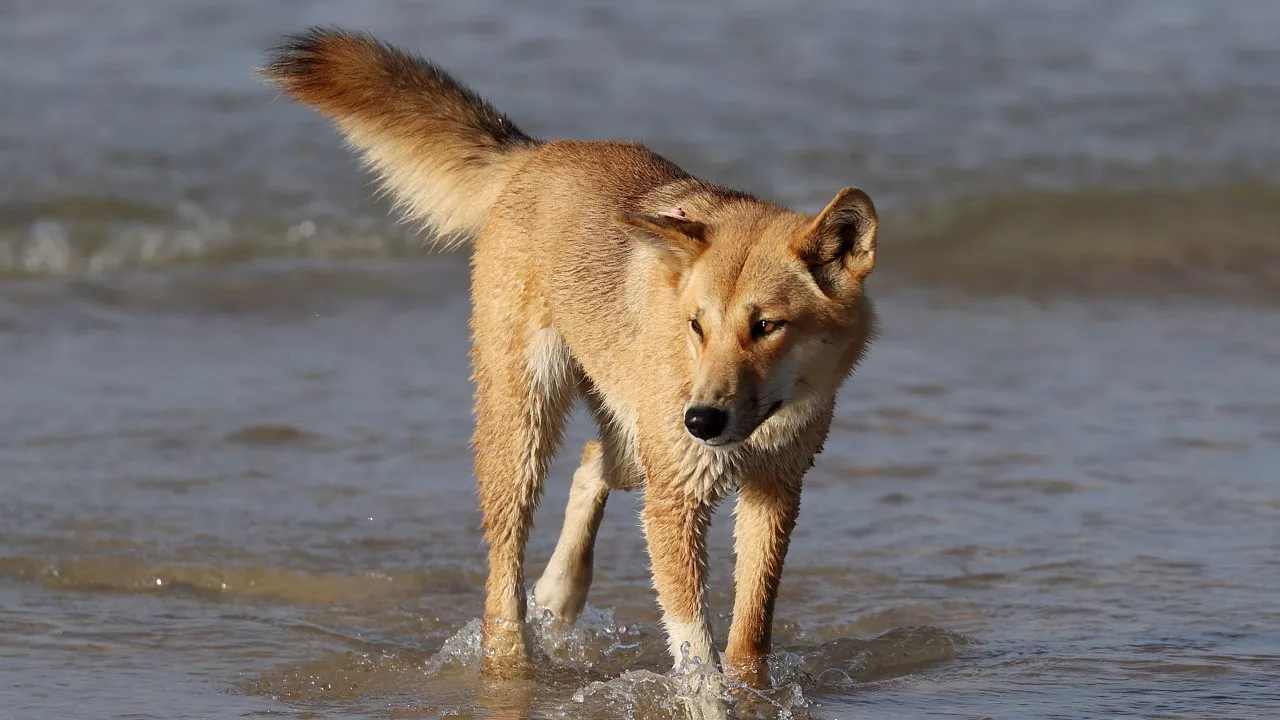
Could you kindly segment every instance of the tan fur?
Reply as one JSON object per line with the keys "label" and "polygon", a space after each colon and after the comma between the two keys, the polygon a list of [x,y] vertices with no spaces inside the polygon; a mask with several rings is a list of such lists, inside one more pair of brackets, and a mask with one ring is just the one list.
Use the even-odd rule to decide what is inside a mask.
{"label": "tan fur", "polygon": [[[316,30],[279,49],[264,73],[289,95],[326,113],[371,162],[393,195],[437,230],[474,235],[472,353],[476,391],[475,466],[490,562],[484,621],[485,670],[494,676],[524,671],[530,651],[525,625],[524,551],[547,468],[575,397],[585,398],[601,436],[587,446],[571,492],[564,531],[534,597],[568,623],[582,611],[591,577],[591,549],[609,490],[644,486],[643,526],[673,659],[719,662],[708,623],[706,535],[713,508],[727,493],[738,491],[734,617],[726,653],[728,669],[755,685],[763,684],[774,606],[790,534],[797,519],[802,478],[827,437],[837,391],[862,356],[873,332],[874,314],[862,283],[874,265],[876,220],[873,204],[862,191],[847,187],[817,216],[806,215],[691,176],[638,143],[534,141],[435,66],[356,34]],[[721,434],[699,441],[686,428],[685,412],[706,405],[728,417]]]}
{"label": "tan fur", "polygon": [[604,457],[599,441],[591,441],[585,447],[580,466],[574,474],[563,527],[559,540],[544,572],[534,587],[534,599],[539,606],[551,610],[558,621],[571,623],[583,610],[593,573],[593,553],[595,541],[611,486],[605,477]]}
{"label": "tan fur", "polygon": [[516,157],[535,143],[506,118],[435,65],[360,34],[314,29],[278,49],[263,73],[284,92],[334,120],[352,146],[360,151],[410,218],[419,221],[442,236],[473,235],[483,227]]}

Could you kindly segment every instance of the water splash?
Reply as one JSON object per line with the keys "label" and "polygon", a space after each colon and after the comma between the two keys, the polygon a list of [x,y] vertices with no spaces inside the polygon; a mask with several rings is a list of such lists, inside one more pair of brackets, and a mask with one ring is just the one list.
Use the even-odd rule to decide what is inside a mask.
{"label": "water splash", "polygon": [[[642,630],[641,624],[628,625],[616,623],[612,609],[599,609],[588,604],[574,625],[566,626],[559,622],[551,611],[536,605],[530,592],[527,602],[526,621],[535,644],[533,658],[535,666],[544,669],[554,667],[588,672],[602,663],[639,649]],[[481,654],[481,619],[472,619],[445,641],[441,648],[426,664],[427,673],[436,673],[451,667],[479,670]]]}
{"label": "water splash", "polygon": [[678,687],[672,677],[648,670],[632,670],[610,680],[592,682],[573,693],[569,703],[565,703],[553,714],[558,717],[569,718],[613,714],[621,717],[672,718],[684,718],[684,708],[677,698]]}
{"label": "water splash", "polygon": [[568,703],[563,703],[556,714],[561,717],[596,716],[662,718],[767,718],[771,720],[789,720],[808,716],[808,711],[814,704],[797,681],[761,691],[726,677],[713,668],[695,662],[664,674],[648,670],[627,671],[615,678],[590,683],[575,692]]}
{"label": "water splash", "polygon": [[[588,605],[574,626],[564,627],[548,609],[538,607],[530,596],[526,620],[535,645],[533,652],[534,672],[542,684],[583,683],[566,699],[551,702],[554,717],[590,716],[665,718],[768,718],[775,720],[808,717],[819,695],[848,693],[861,684],[905,675],[955,657],[968,640],[963,636],[937,627],[913,626],[894,629],[870,639],[839,638],[814,646],[792,646],[774,653],[768,663],[769,688],[756,689],[724,675],[717,669],[691,656],[686,645],[675,668],[663,673],[637,657],[650,627],[618,624],[612,611]],[[481,621],[474,618],[453,634],[425,664],[427,676],[453,672],[478,673],[480,665]],[[602,673],[619,672],[616,677],[598,679]]]}
{"label": "water splash", "polygon": [[456,668],[479,669],[481,652],[480,648],[482,629],[482,621],[478,618],[470,621],[445,641],[441,647],[425,664],[425,669],[428,674],[439,674],[447,669]]}

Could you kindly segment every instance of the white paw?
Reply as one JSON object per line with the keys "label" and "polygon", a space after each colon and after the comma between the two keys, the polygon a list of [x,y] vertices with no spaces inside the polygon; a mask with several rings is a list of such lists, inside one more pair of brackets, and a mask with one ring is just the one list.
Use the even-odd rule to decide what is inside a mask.
{"label": "white paw", "polygon": [[585,591],[580,590],[567,580],[564,573],[549,568],[534,586],[534,601],[537,606],[550,611],[558,623],[565,625],[572,625],[585,605]]}

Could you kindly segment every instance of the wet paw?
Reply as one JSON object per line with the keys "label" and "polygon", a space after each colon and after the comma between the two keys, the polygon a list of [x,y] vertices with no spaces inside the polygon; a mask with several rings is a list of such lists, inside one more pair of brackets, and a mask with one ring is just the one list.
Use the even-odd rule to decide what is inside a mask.
{"label": "wet paw", "polygon": [[724,671],[727,676],[738,683],[760,690],[768,690],[770,685],[768,674],[768,667],[767,656],[726,656],[724,663]]}
{"label": "wet paw", "polygon": [[481,671],[486,676],[496,678],[517,678],[526,677],[531,673],[532,667],[530,650],[532,646],[526,623],[513,621],[502,618],[486,618],[482,624],[481,651]]}
{"label": "wet paw", "polygon": [[565,629],[573,625],[585,606],[586,598],[586,591],[581,591],[563,575],[547,572],[534,585],[533,597],[534,603],[538,608],[549,611],[553,615],[552,629]]}

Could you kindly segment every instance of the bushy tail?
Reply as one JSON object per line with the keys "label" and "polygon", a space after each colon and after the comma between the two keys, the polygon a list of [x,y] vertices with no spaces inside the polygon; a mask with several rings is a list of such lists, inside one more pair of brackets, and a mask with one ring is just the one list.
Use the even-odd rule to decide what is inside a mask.
{"label": "bushy tail", "polygon": [[512,156],[537,144],[496,109],[430,61],[379,42],[366,35],[340,30],[315,28],[287,39],[286,43],[272,51],[262,74],[292,99],[308,105],[334,120],[351,145],[359,150],[409,217],[426,223],[442,236],[474,235],[483,227],[503,185]]}

